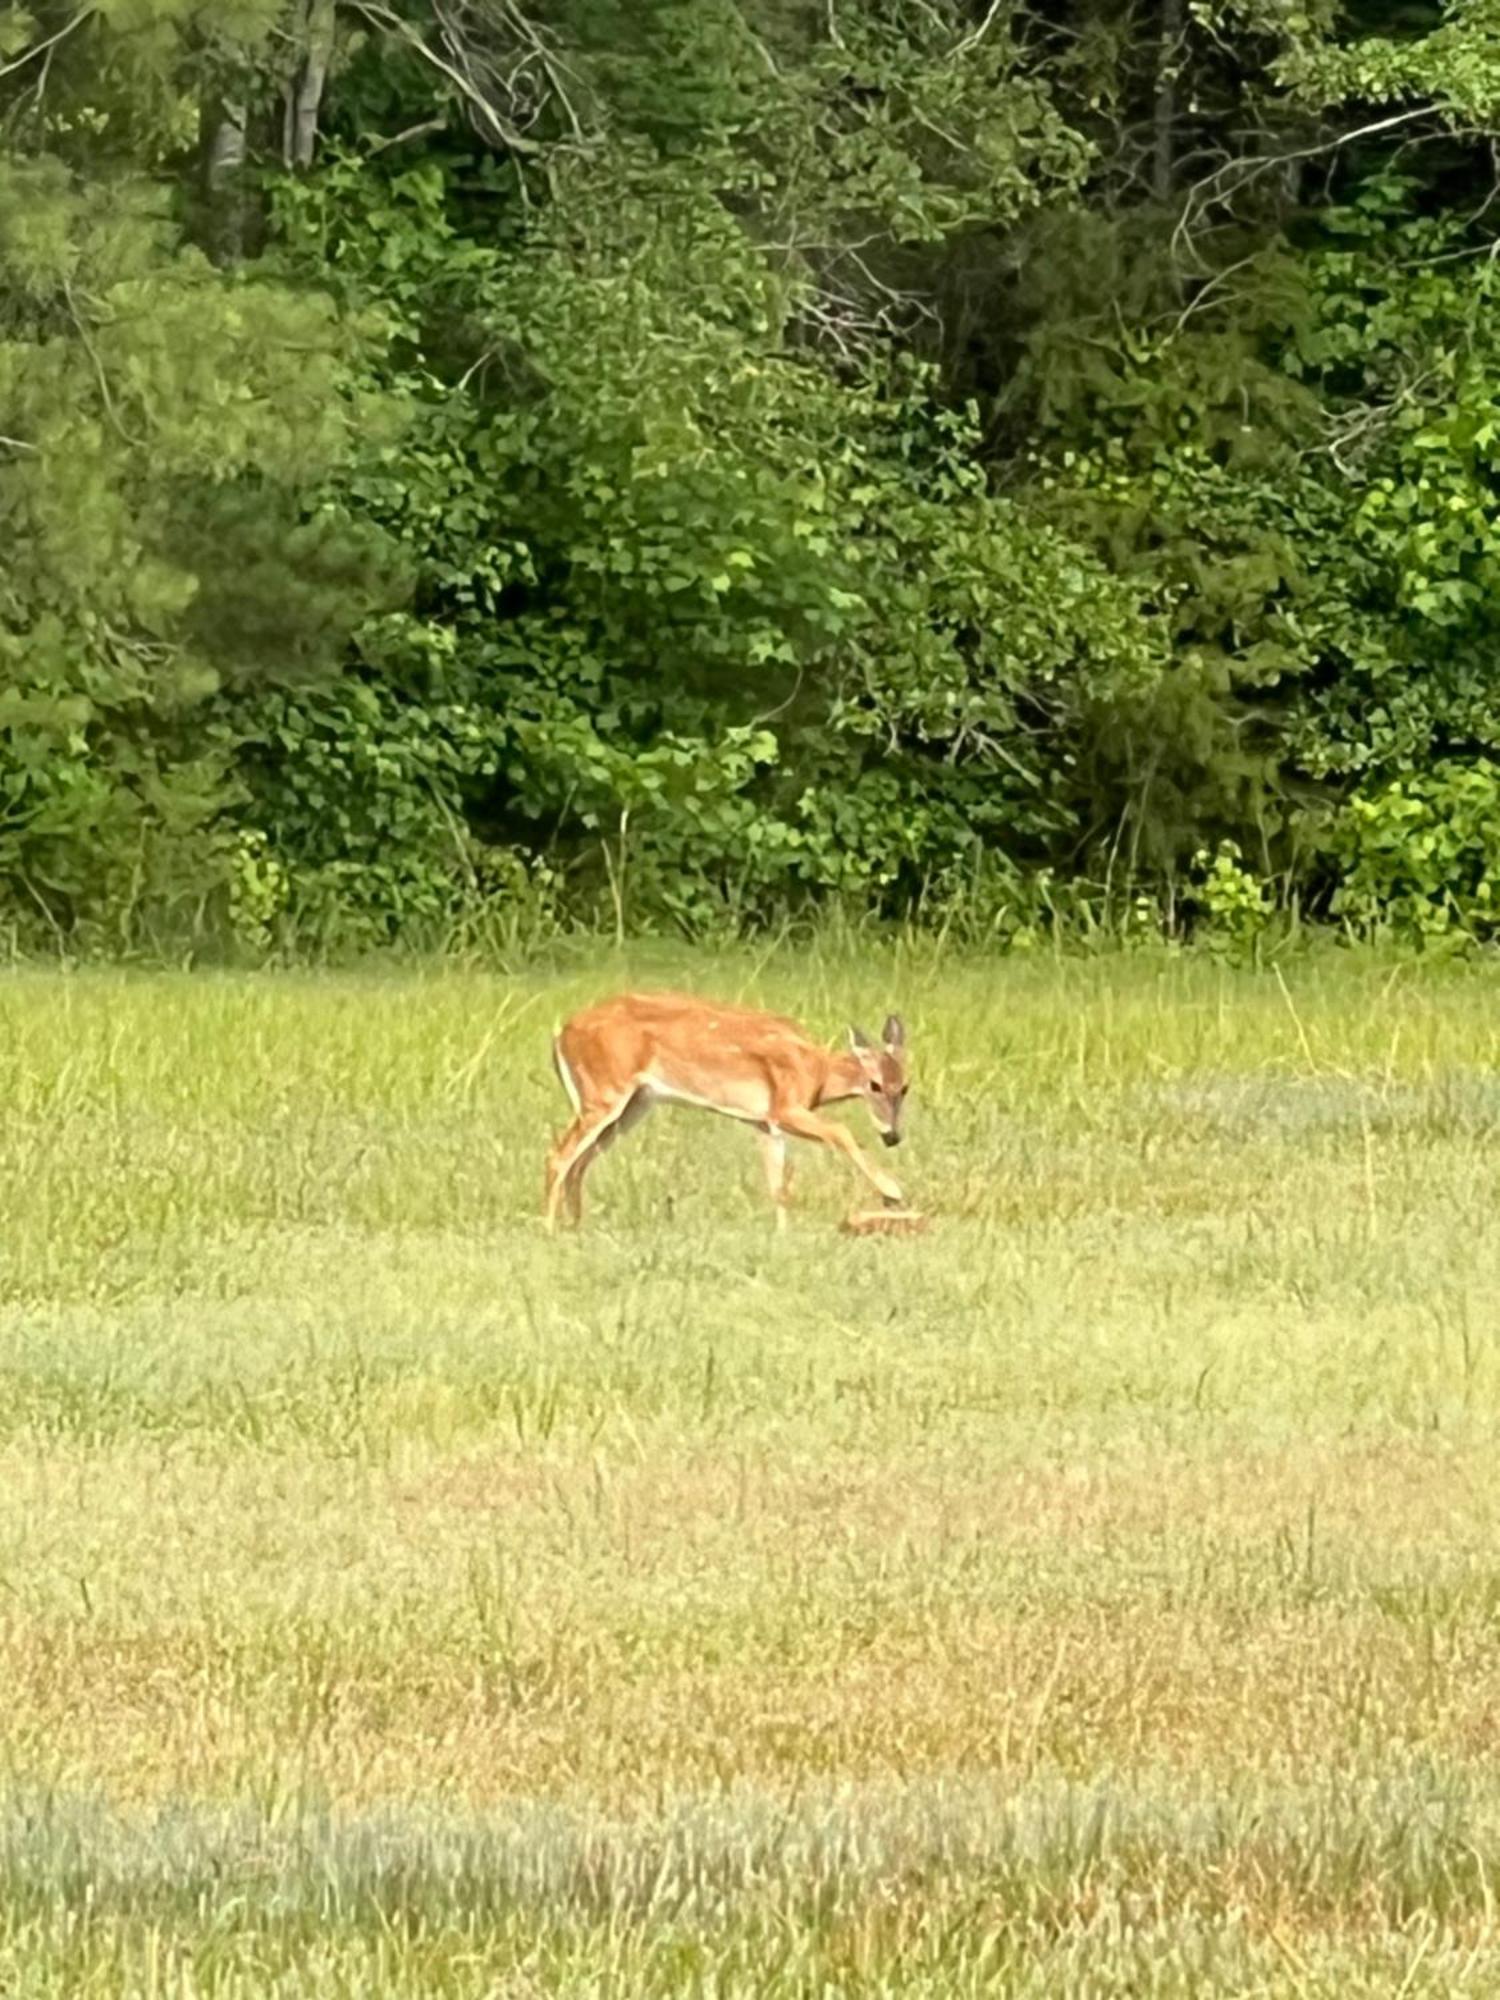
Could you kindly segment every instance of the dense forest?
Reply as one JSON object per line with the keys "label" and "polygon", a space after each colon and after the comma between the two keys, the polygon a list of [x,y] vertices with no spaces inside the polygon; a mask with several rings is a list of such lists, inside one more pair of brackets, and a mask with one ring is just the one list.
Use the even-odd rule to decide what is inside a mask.
{"label": "dense forest", "polygon": [[1244,940],[1285,912],[1418,936],[1483,936],[1500,918],[1500,15],[1496,0],[1047,0],[0,0],[0,925],[18,948],[335,951],[564,923],[711,934],[838,907],[1024,941],[1051,925],[1207,927]]}

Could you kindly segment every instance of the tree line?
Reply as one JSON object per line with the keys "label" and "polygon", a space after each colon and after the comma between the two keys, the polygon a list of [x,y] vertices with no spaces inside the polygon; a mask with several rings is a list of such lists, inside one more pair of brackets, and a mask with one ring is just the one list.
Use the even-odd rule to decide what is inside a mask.
{"label": "tree line", "polygon": [[835,906],[1021,942],[1056,924],[1192,926],[1247,940],[1286,911],[1430,939],[1488,935],[1500,911],[1500,275],[1500,13],[1481,0],[469,0],[0,0],[0,921],[19,948],[326,951],[441,942],[498,923],[736,931]]}

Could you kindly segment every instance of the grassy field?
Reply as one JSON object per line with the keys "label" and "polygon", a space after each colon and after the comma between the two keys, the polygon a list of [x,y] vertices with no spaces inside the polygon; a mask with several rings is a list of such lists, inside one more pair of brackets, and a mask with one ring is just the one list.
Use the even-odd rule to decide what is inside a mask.
{"label": "grassy field", "polygon": [[[71,1995],[1443,1995],[1500,1991],[1500,984],[1483,970],[1398,968],[1331,956],[1256,975],[1168,957],[987,963],[786,953],[765,958],[598,958],[555,973],[324,978],[14,974],[0,993],[0,1994]],[[792,1009],[823,1032],[905,1011],[916,1081],[902,1174],[939,1223],[926,1240],[849,1241],[834,1230],[856,1187],[839,1162],[802,1153],[792,1228],[773,1234],[747,1136],[689,1113],[659,1113],[597,1169],[585,1233],[548,1241],[536,1218],[545,1145],[566,1114],[546,1053],[559,1014],[642,974]]]}

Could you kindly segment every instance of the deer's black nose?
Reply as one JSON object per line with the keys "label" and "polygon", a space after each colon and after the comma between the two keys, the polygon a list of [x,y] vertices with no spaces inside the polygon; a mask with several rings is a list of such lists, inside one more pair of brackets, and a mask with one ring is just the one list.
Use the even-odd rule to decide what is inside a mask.
{"label": "deer's black nose", "polygon": [[901,1143],[901,1135],[893,1131],[886,1131],[881,1135],[884,1144],[888,1147],[895,1147]]}

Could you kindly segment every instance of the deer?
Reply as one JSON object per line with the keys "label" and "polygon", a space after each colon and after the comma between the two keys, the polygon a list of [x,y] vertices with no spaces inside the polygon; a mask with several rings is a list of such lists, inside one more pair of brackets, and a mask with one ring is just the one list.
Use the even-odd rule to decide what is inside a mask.
{"label": "deer", "polygon": [[843,1155],[893,1210],[905,1202],[900,1184],[864,1153],[847,1127],[822,1115],[824,1107],[857,1098],[865,1103],[885,1147],[898,1146],[908,1084],[903,1023],[897,1015],[887,1017],[878,1046],[859,1027],[850,1027],[847,1051],[821,1046],[794,1021],[769,1013],[670,992],[625,992],[575,1014],[554,1034],[553,1063],[574,1112],[573,1121],[552,1146],[546,1163],[544,1219],[551,1232],[565,1206],[570,1223],[581,1224],[583,1183],[592,1164],[659,1102],[683,1104],[738,1120],[758,1133],[764,1176],[779,1231],[786,1227],[790,1177],[786,1154],[789,1137],[821,1144]]}

